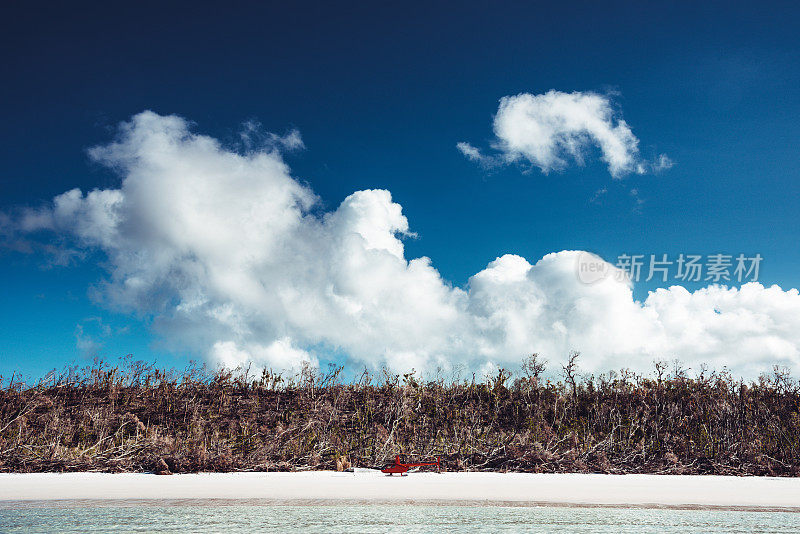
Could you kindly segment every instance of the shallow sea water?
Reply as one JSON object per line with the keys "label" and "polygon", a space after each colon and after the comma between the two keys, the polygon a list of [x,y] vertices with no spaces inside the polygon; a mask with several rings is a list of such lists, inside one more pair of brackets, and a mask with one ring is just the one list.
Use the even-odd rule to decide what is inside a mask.
{"label": "shallow sea water", "polygon": [[140,532],[210,532],[341,533],[381,533],[388,532],[421,533],[531,532],[536,533],[562,532],[621,533],[743,533],[747,532],[800,533],[800,513],[781,511],[741,511],[731,510],[532,506],[405,504],[310,504],[294,505],[259,502],[196,501],[65,501],[53,502],[33,501],[0,503],[0,532],[57,532],[61,533]]}

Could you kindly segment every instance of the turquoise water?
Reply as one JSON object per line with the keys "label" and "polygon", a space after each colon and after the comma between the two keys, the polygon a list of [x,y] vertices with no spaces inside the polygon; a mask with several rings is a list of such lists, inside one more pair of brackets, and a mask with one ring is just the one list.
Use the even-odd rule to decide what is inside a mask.
{"label": "turquoise water", "polygon": [[383,505],[329,504],[286,505],[259,502],[179,501],[145,501],[133,502],[83,501],[54,503],[36,502],[0,503],[0,532],[88,532],[206,532],[345,533],[372,533],[395,532],[412,533],[539,532],[646,533],[742,533],[749,532],[800,533],[800,513],[773,511],[690,510],[626,508],[533,506],[387,504]]}

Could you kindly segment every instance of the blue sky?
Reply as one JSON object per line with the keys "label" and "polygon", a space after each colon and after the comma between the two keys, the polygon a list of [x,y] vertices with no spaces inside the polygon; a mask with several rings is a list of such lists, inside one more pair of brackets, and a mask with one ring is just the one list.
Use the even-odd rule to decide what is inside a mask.
{"label": "blue sky", "polygon": [[[20,5],[8,8],[0,36],[5,84],[0,85],[3,119],[0,123],[0,210],[10,211],[42,205],[69,189],[118,188],[121,177],[87,157],[87,149],[113,140],[117,125],[145,109],[194,121],[194,131],[234,144],[243,122],[254,119],[270,132],[300,131],[306,148],[283,155],[294,176],[311,186],[321,200],[319,210],[332,211],[354,190],[389,189],[418,237],[405,239],[405,258],[428,256],[444,279],[460,287],[495,258],[509,252],[535,262],[549,252],[587,249],[612,262],[621,253],[762,254],[761,283],[787,289],[799,287],[797,234],[800,193],[797,147],[800,140],[800,48],[797,36],[800,10],[788,3],[674,3],[658,6],[651,3],[574,4],[556,9],[550,4],[474,3],[461,6],[399,3],[386,5],[310,3],[233,4],[218,6],[145,3],[113,7],[80,3],[33,10]],[[73,361],[85,362],[75,340],[81,330],[103,344],[100,353],[111,358],[128,353],[177,367],[202,356],[188,349],[167,349],[149,327],[148,315],[115,312],[89,298],[88,290],[106,275],[102,251],[69,266],[50,266],[47,256],[4,250],[0,252],[0,276],[5,281],[0,308],[0,374],[16,371],[34,377]],[[607,94],[639,140],[643,159],[666,153],[675,165],[662,173],[612,180],[595,147],[585,163],[547,174],[512,164],[487,171],[464,157],[455,147],[462,140],[486,148],[492,140],[492,119],[501,97],[521,93],[541,94],[551,90]],[[634,286],[634,297],[642,301],[656,285],[642,282]],[[590,201],[600,189],[608,190],[597,202]]]}

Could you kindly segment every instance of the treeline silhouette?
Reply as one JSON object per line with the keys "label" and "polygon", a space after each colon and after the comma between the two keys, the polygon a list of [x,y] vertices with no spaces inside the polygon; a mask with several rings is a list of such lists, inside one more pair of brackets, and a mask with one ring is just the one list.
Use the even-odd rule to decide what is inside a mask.
{"label": "treeline silhouette", "polygon": [[573,352],[554,378],[545,378],[545,364],[536,354],[526,359],[516,375],[502,369],[487,379],[436,379],[423,381],[414,374],[372,373],[368,370],[344,383],[341,367],[331,366],[324,372],[308,367],[288,378],[266,370],[254,377],[248,370],[212,370],[194,365],[182,372],[160,370],[129,357],[113,367],[98,361],[85,369],[69,368],[59,375],[54,372],[35,384],[22,384],[12,378],[0,383],[0,472],[83,471],[132,472],[261,471],[381,467],[399,454],[412,460],[440,457],[444,470],[761,475],[800,476],[800,384],[779,368],[747,384],[726,372],[702,371],[692,378],[678,366],[657,362],[648,377],[627,370],[597,377],[578,374],[578,354]]}

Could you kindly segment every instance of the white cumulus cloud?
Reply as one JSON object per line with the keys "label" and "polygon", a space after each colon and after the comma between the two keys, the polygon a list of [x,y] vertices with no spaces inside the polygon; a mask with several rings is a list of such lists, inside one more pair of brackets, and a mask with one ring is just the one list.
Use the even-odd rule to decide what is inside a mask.
{"label": "white cumulus cloud", "polygon": [[590,92],[578,92],[568,93],[552,90],[546,93],[537,95],[526,93],[501,98],[494,122],[493,154],[487,155],[469,143],[461,142],[456,146],[467,158],[486,166],[522,162],[538,167],[544,173],[565,169],[571,161],[583,165],[588,152],[596,146],[612,177],[617,178],[632,172],[641,174],[651,171],[659,171],[670,167],[673,162],[665,155],[660,155],[655,162],[644,161],[640,156],[638,147],[639,141],[629,126],[615,110],[608,96]]}
{"label": "white cumulus cloud", "polygon": [[[465,367],[474,371],[519,365],[520,358],[535,351],[557,363],[571,350],[582,351],[582,369],[599,372],[622,367],[649,368],[653,359],[679,359],[696,370],[702,362],[751,375],[774,364],[800,364],[800,298],[797,291],[751,283],[738,288],[712,286],[692,293],[681,287],[659,289],[642,302],[634,301],[630,283],[616,276],[602,276],[589,285],[577,277],[577,265],[587,254],[576,250],[549,254],[534,263],[515,255],[501,255],[459,288],[443,280],[428,257],[406,259],[403,238],[413,233],[402,209],[385,190],[356,191],[333,210],[322,211],[312,190],[292,176],[279,151],[294,143],[265,143],[261,149],[231,150],[210,137],[192,132],[184,118],[143,112],[122,125],[115,141],[89,151],[92,158],[120,173],[120,187],[86,192],[74,189],[57,196],[49,205],[4,217],[4,227],[33,236],[48,232],[86,256],[99,252],[109,274],[96,285],[96,297],[106,306],[144,317],[170,346],[204,354],[210,361],[233,367],[247,362],[289,370],[333,351],[365,365],[388,364],[397,370]],[[604,262],[599,272],[613,274],[616,268]]]}

